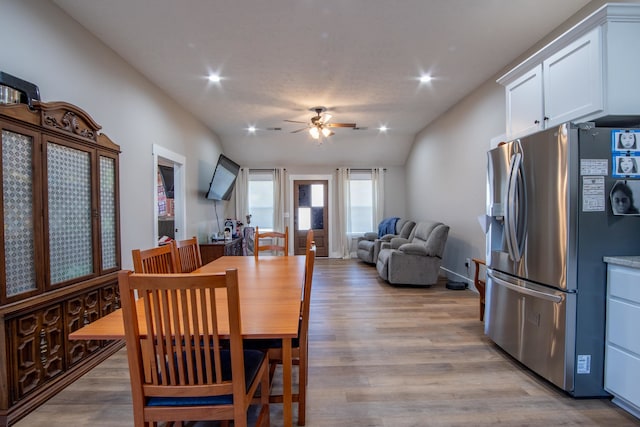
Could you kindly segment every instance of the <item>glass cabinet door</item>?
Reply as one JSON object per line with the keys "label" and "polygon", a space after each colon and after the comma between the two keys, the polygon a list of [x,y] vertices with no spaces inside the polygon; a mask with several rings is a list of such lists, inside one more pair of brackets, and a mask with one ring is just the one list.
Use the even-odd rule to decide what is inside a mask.
{"label": "glass cabinet door", "polygon": [[47,184],[49,268],[49,285],[53,286],[78,278],[91,275],[95,272],[94,264],[92,210],[92,153],[81,149],[48,141],[47,146]]}
{"label": "glass cabinet door", "polygon": [[117,242],[118,223],[116,186],[117,170],[117,164],[115,158],[100,155],[99,158],[100,219],[101,249],[102,270],[105,271],[118,268],[118,259],[119,261]]}
{"label": "glass cabinet door", "polygon": [[39,202],[34,197],[34,183],[38,181],[37,176],[39,168],[34,167],[34,158],[39,151],[35,149],[38,142],[37,134],[15,130],[3,126],[1,151],[2,163],[2,216],[4,226],[1,231],[3,243],[2,254],[2,282],[0,302],[6,302],[38,291],[38,275],[37,260],[41,259],[39,247],[36,243],[36,232],[40,229]]}

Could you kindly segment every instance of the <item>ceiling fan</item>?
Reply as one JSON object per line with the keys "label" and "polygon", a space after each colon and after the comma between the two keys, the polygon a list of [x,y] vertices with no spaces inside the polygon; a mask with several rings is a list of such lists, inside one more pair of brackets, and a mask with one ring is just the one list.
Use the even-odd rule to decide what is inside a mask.
{"label": "ceiling fan", "polygon": [[328,123],[332,116],[329,114],[325,113],[326,109],[325,107],[314,107],[309,110],[313,111],[317,114],[311,118],[309,122],[286,120],[286,122],[295,123],[303,123],[308,126],[293,131],[290,133],[297,133],[302,131],[308,129],[310,134],[314,139],[318,139],[322,136],[326,138],[335,134],[330,128],[346,127],[351,128],[356,128],[356,123]]}

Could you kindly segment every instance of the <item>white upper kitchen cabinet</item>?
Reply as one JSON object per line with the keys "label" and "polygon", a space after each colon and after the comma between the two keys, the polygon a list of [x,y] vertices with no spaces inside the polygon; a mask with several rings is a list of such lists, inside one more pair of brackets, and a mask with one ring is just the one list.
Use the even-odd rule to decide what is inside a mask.
{"label": "white upper kitchen cabinet", "polygon": [[603,112],[602,46],[600,40],[601,28],[596,28],[551,56],[543,62],[544,121],[547,127],[556,125],[595,113]]}
{"label": "white upper kitchen cabinet", "polygon": [[596,120],[606,116],[627,116],[640,115],[640,82],[637,71],[640,66],[640,56],[633,54],[640,39],[640,4],[607,4],[501,77],[497,81],[505,87],[506,101],[506,135],[511,139],[524,136],[569,121],[579,122]]}
{"label": "white upper kitchen cabinet", "polygon": [[535,133],[533,132],[543,129],[542,118],[544,115],[543,98],[542,65],[538,65],[522,75],[506,87],[507,136],[514,137]]}

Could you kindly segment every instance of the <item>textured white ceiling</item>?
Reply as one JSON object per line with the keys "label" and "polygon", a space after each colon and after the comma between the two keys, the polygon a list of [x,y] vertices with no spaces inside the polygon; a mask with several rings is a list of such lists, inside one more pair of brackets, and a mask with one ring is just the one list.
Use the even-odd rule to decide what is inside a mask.
{"label": "textured white ceiling", "polygon": [[[586,0],[180,0],[53,0],[54,2],[219,135],[226,154],[243,165],[403,165],[416,133],[587,4]],[[321,146],[314,144],[306,132],[290,133],[300,127],[283,120],[308,121],[313,114],[308,108],[320,105],[329,108],[335,122],[355,122],[362,130],[340,129]],[[213,70],[223,77],[219,84],[210,84],[205,77]],[[424,72],[435,76],[431,84],[419,84],[417,77]],[[255,135],[248,135],[246,128],[251,125],[259,128]],[[391,128],[384,136],[377,129],[382,124]]]}

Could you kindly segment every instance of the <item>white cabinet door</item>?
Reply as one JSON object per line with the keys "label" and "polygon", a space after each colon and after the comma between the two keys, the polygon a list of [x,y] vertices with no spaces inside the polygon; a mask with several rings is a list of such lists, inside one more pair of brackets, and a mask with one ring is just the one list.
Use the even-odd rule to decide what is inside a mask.
{"label": "white cabinet door", "polygon": [[603,110],[603,81],[602,72],[603,62],[602,57],[601,28],[597,27],[551,56],[543,62],[544,114],[543,120],[546,127],[553,126],[569,121],[578,119]]}
{"label": "white cabinet door", "polygon": [[606,98],[605,98],[607,114],[618,115],[640,115],[640,81],[638,73],[640,69],[640,57],[637,53],[637,44],[640,39],[640,22],[621,22],[610,22],[604,27],[603,40],[606,40],[605,54],[606,74]]}
{"label": "white cabinet door", "polygon": [[640,352],[640,341],[638,337],[638,325],[640,325],[640,270],[638,269],[609,264],[607,269],[608,281],[607,285],[605,370],[604,377],[604,386],[606,390],[614,395],[613,402],[619,405],[636,416],[640,417]]}
{"label": "white cabinet door", "polygon": [[533,133],[543,128],[542,118],[543,114],[542,66],[538,65],[515,80],[506,86],[507,137],[515,138]]}

